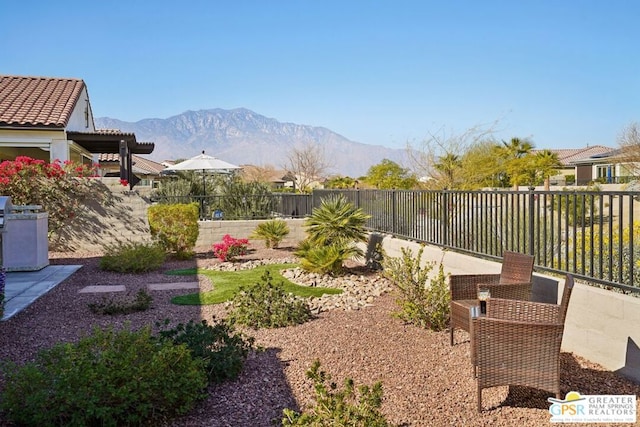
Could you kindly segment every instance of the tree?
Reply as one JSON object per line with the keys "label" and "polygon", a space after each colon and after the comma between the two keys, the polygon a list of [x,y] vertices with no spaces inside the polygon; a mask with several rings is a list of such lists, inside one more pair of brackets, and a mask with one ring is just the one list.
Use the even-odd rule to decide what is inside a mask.
{"label": "tree", "polygon": [[319,180],[329,170],[329,164],[326,159],[323,148],[317,144],[309,143],[302,146],[294,147],[288,155],[286,164],[283,168],[293,177],[296,188],[299,192],[307,191],[313,182]]}
{"label": "tree", "polygon": [[378,164],[370,167],[365,178],[366,182],[378,189],[407,189],[416,188],[418,181],[416,176],[407,169],[388,159],[384,159]]}
{"label": "tree", "polygon": [[349,189],[356,188],[358,181],[353,178],[346,176],[333,176],[325,181],[324,187],[328,189]]}
{"label": "tree", "polygon": [[439,163],[441,159],[456,156],[462,157],[470,148],[488,140],[493,140],[494,129],[497,124],[497,121],[487,125],[477,125],[459,134],[448,132],[443,128],[434,133],[429,132],[427,138],[415,146],[408,142],[406,151],[411,168],[421,179],[429,179],[434,182],[431,186],[443,188],[445,187],[456,188],[464,183],[464,179],[456,171],[457,169],[452,170],[454,178],[454,182],[447,185],[437,181],[442,177],[442,171],[436,170],[435,165]]}
{"label": "tree", "polygon": [[457,187],[459,174],[462,169],[462,162],[460,156],[452,153],[448,153],[440,158],[434,165],[434,169],[438,175],[437,179],[445,189],[452,189]]}
{"label": "tree", "polygon": [[277,171],[273,165],[255,166],[257,165],[247,165],[242,168],[241,176],[244,181],[248,182],[271,183]]}
{"label": "tree", "polygon": [[496,149],[496,154],[502,161],[502,169],[506,174],[503,178],[503,183],[509,182],[516,191],[520,184],[527,183],[531,185],[535,183],[535,163],[530,156],[531,151],[534,146],[529,140],[514,137],[507,141],[502,141],[502,145],[498,145]]}
{"label": "tree", "polygon": [[640,176],[640,126],[637,122],[633,122],[624,128],[618,137],[619,153],[617,157],[618,161],[623,164],[625,169],[629,175]]}
{"label": "tree", "polygon": [[538,174],[540,175],[544,182],[544,187],[545,191],[549,191],[550,187],[550,176],[551,176],[557,173],[557,169],[563,167],[558,157],[558,154],[546,149],[536,153],[535,164],[535,168]]}

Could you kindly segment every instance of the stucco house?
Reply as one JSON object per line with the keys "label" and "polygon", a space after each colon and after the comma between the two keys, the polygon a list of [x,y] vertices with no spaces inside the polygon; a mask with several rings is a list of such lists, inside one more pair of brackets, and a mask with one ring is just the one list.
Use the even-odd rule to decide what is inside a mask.
{"label": "stucco house", "polygon": [[133,154],[152,154],[155,144],[137,142],[135,134],[121,132],[117,130],[101,130],[95,128],[93,115],[86,84],[81,79],[71,78],[38,77],[7,75],[0,75],[0,160],[11,160],[22,155],[51,162],[56,160],[65,161],[69,160],[86,164],[97,163],[99,154],[118,154],[120,170],[120,178],[128,181],[130,189],[140,180],[133,174]]}

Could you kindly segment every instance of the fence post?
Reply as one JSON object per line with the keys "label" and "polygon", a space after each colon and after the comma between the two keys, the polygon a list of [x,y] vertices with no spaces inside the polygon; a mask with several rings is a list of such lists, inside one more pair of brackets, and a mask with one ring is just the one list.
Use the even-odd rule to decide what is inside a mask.
{"label": "fence post", "polygon": [[442,246],[447,247],[448,245],[448,223],[449,217],[448,219],[449,206],[448,193],[446,189],[442,191],[442,206],[441,229],[441,242]]}
{"label": "fence post", "polygon": [[392,189],[391,193],[392,203],[392,232],[393,234],[397,234],[397,208],[396,191]]}
{"label": "fence post", "polygon": [[529,249],[529,254],[535,256],[535,220],[535,196],[534,191],[536,187],[530,186],[528,195],[529,211],[528,231]]}

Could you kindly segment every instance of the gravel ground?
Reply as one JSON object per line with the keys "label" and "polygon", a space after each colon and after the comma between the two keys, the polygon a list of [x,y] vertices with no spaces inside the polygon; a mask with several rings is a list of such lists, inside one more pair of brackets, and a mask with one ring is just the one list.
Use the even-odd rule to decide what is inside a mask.
{"label": "gravel ground", "polygon": [[[208,396],[189,415],[174,421],[172,426],[271,426],[282,417],[282,408],[300,409],[311,403],[314,388],[304,375],[315,359],[319,359],[324,369],[338,385],[348,376],[358,385],[382,381],[384,390],[383,411],[392,424],[408,426],[548,426],[550,417],[545,393],[497,387],[483,392],[484,412],[479,415],[476,410],[476,386],[469,361],[469,345],[467,333],[459,332],[454,347],[449,346],[448,332],[432,332],[407,325],[390,315],[396,308],[394,294],[379,296],[370,306],[356,311],[332,310],[321,314],[314,320],[303,325],[273,330],[248,331],[265,350],[251,354],[241,375],[236,381],[210,387]],[[162,271],[144,275],[126,275],[103,272],[98,269],[99,254],[51,254],[51,264],[82,264],[81,269],[18,315],[0,324],[0,359],[23,361],[32,359],[39,349],[46,348],[57,342],[75,340],[96,326],[152,325],[158,320],[169,319],[176,322],[225,316],[222,305],[201,307],[177,306],[170,303],[170,297],[188,292],[184,290],[152,291],[153,308],[145,312],[120,316],[103,316],[91,313],[88,303],[102,301],[101,294],[79,294],[78,290],[89,285],[124,284],[132,294],[148,284],[195,280],[192,276],[165,276],[163,271],[197,265],[203,267],[218,263],[211,254],[203,251],[194,260],[167,262]],[[562,393],[574,390],[584,394],[640,394],[640,386],[572,354],[562,353]],[[291,249],[271,250],[260,249],[244,257],[248,259],[283,258],[291,256]],[[205,278],[199,278],[203,289],[212,286]],[[0,425],[8,425],[5,420],[0,419]]]}

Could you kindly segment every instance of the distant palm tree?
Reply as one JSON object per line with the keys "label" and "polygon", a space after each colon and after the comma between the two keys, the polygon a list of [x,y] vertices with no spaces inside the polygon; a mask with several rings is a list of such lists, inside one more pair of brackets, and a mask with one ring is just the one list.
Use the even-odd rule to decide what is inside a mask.
{"label": "distant palm tree", "polygon": [[529,140],[513,137],[507,142],[502,140],[502,146],[498,146],[498,153],[502,158],[504,162],[504,172],[506,172],[514,189],[517,190],[521,180],[526,179],[532,174],[529,171],[531,164],[526,158],[530,153],[533,148],[533,144]]}
{"label": "distant palm tree", "polygon": [[439,158],[438,162],[434,164],[434,169],[440,173],[440,180],[444,187],[445,188],[451,189],[455,188],[455,177],[456,173],[462,166],[462,161],[458,155],[451,153],[447,153],[447,154]]}
{"label": "distant palm tree", "polygon": [[556,173],[557,169],[562,167],[562,164],[558,158],[558,154],[551,151],[551,150],[546,149],[541,151],[536,154],[535,164],[537,172],[541,175],[544,180],[544,187],[545,191],[549,191],[550,187],[550,176]]}
{"label": "distant palm tree", "polygon": [[504,152],[507,158],[511,159],[524,157],[525,155],[530,153],[533,148],[533,144],[529,141],[525,139],[521,139],[513,136],[509,142],[503,141],[502,142],[504,148]]}

